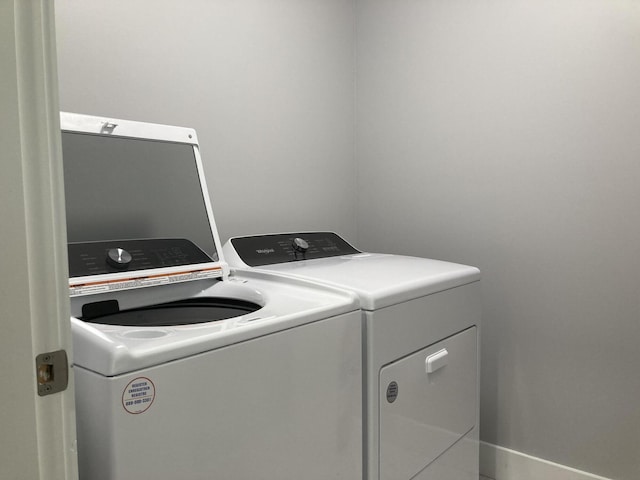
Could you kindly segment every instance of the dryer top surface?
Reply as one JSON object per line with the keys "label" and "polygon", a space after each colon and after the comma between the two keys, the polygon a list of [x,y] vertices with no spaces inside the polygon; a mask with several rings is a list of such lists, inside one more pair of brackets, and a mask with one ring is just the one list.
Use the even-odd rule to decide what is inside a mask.
{"label": "dryer top surface", "polygon": [[[375,310],[480,280],[480,270],[474,267],[436,260],[408,256],[374,253],[358,253],[347,255],[259,266],[258,269],[290,275],[353,291],[359,296],[361,307],[366,310]],[[232,266],[240,266],[237,256],[232,255],[229,242],[225,246],[226,258]]]}

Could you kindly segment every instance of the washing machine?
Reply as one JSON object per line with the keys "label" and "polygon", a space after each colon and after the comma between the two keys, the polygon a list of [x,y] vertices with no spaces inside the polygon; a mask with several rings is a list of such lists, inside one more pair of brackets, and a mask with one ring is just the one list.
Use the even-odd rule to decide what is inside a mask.
{"label": "washing machine", "polygon": [[69,280],[80,478],[85,480],[162,479],[298,480],[357,479],[362,478],[362,365],[359,304],[356,296],[342,290],[276,274],[231,271],[223,257],[204,178],[196,133],[190,129],[65,113],[61,115],[69,263]]}
{"label": "washing machine", "polygon": [[429,259],[361,252],[333,232],[306,232],[249,236],[232,238],[224,246],[225,257],[230,265],[247,270],[273,272],[340,288],[358,294],[362,311],[365,404],[364,417],[364,479],[373,480],[478,480],[479,364],[479,337],[481,312],[479,283],[480,273],[478,268]]}

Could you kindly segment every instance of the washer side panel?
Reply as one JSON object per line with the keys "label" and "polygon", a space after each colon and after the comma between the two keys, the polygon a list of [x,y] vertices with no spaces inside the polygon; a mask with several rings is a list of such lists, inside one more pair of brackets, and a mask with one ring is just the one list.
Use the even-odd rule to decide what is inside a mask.
{"label": "washer side panel", "polygon": [[[90,383],[80,374],[77,382],[86,384],[80,399],[84,425],[79,447],[83,459],[82,479],[113,480],[127,478],[153,478],[157,480],[226,478],[280,480],[318,479],[353,479],[362,477],[362,452],[361,448],[362,408],[360,312],[353,312],[169,363],[112,378],[92,376]],[[154,399],[149,408],[138,414],[129,413],[122,403],[124,390],[137,376],[153,381]]]}

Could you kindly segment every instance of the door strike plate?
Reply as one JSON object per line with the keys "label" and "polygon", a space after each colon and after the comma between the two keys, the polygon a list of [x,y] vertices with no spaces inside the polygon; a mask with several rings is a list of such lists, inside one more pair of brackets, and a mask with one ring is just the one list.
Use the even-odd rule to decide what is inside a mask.
{"label": "door strike plate", "polygon": [[52,352],[40,354],[36,358],[36,373],[38,393],[39,396],[44,396],[67,390],[69,370],[68,366],[67,353],[63,350]]}

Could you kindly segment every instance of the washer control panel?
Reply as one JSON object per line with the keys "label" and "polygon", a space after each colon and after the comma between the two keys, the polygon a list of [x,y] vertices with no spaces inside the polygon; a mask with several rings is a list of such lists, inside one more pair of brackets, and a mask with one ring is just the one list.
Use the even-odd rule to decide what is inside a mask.
{"label": "washer control panel", "polygon": [[234,238],[230,240],[233,247],[244,263],[252,267],[273,264],[361,253],[338,235],[332,232],[309,232],[307,233],[287,233]]}
{"label": "washer control panel", "polygon": [[140,270],[196,264],[208,263],[213,260],[192,242],[186,239],[143,239],[139,240],[120,240],[93,242],[68,243],[69,271],[69,277],[80,277],[120,272],[131,270]]}

